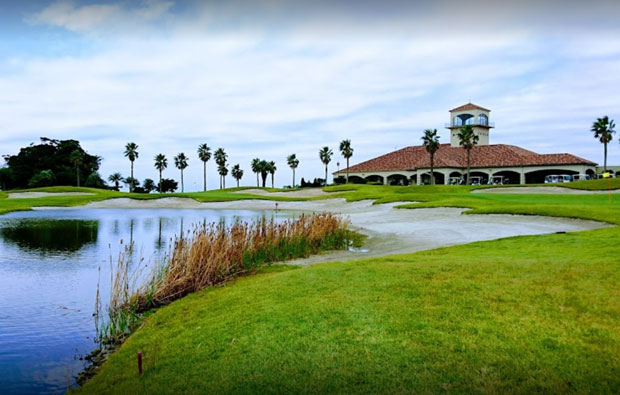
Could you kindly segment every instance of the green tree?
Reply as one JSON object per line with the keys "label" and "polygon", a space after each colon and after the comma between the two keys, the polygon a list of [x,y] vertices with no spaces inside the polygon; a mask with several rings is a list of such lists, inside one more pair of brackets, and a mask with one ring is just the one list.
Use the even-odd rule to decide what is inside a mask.
{"label": "green tree", "polygon": [[475,134],[472,125],[467,125],[460,129],[457,135],[459,142],[460,146],[466,149],[467,153],[467,185],[471,185],[470,174],[470,153],[474,146],[478,144],[479,137]]}
{"label": "green tree", "polygon": [[269,162],[268,162],[264,160],[260,160],[258,164],[258,172],[260,173],[262,181],[262,187],[265,188],[267,175],[269,174],[269,166],[270,168]]}
{"label": "green tree", "polygon": [[604,172],[607,172],[607,144],[613,140],[613,135],[615,132],[615,124],[613,120],[610,120],[608,116],[606,116],[597,119],[593,124],[591,131],[594,132],[594,138],[597,138],[604,146]]}
{"label": "green tree", "polygon": [[339,148],[342,156],[346,159],[347,166],[346,175],[346,183],[350,182],[349,181],[349,159],[352,157],[353,153],[353,149],[351,146],[351,141],[347,139],[348,140],[343,140],[340,144]]}
{"label": "green tree", "polygon": [[292,188],[295,188],[295,171],[299,164],[299,160],[296,158],[296,154],[292,154],[287,157],[287,163],[289,166],[293,171],[293,179]]}
{"label": "green tree", "polygon": [[274,187],[274,176],[277,169],[276,164],[274,161],[271,161],[267,163],[267,170],[271,176],[272,186],[273,189]]}
{"label": "green tree", "polygon": [[103,180],[98,172],[93,172],[87,177],[85,182],[84,185],[85,187],[96,188],[105,188],[106,186],[104,180]]}
{"label": "green tree", "polygon": [[181,180],[182,194],[184,191],[184,182],[183,173],[184,169],[188,167],[188,160],[187,156],[183,153],[181,152],[175,157],[174,158],[175,165],[181,172]]}
{"label": "green tree", "polygon": [[436,129],[426,129],[422,138],[423,144],[430,157],[431,185],[435,185],[434,166],[434,156],[440,146],[439,139]]}
{"label": "green tree", "polygon": [[222,175],[225,168],[227,174],[228,170],[226,167],[227,161],[228,156],[223,148],[218,148],[215,152],[213,156],[215,161],[218,166],[218,172],[220,175],[220,189],[221,189],[226,186],[225,185],[225,178],[224,180],[225,175]]}
{"label": "green tree", "polygon": [[153,180],[149,178],[147,178],[143,181],[143,185],[142,187],[147,194],[152,192],[152,191],[156,189],[156,187]]}
{"label": "green tree", "polygon": [[237,165],[234,165],[231,171],[233,178],[235,178],[235,179],[237,183],[237,187],[239,187],[239,182],[242,177],[243,177],[244,171],[240,168],[240,164],[235,164]]}
{"label": "green tree", "polygon": [[76,171],[77,187],[80,187],[80,168],[83,163],[84,157],[83,152],[77,149],[70,154],[70,159],[71,163],[75,166]]}
{"label": "green tree", "polygon": [[328,171],[328,165],[330,162],[333,155],[333,152],[329,147],[325,146],[319,152],[319,157],[321,161],[325,166],[325,178],[324,185],[327,185]]}
{"label": "green tree", "polygon": [[108,177],[108,181],[114,183],[114,187],[116,191],[119,191],[120,187],[120,182],[122,182],[124,181],[122,175],[119,173],[117,172],[112,174]]}
{"label": "green tree", "polygon": [[54,173],[50,170],[44,170],[33,176],[29,181],[28,187],[33,188],[40,187],[44,187],[54,185],[55,177]]}
{"label": "green tree", "polygon": [[165,155],[160,153],[155,156],[154,159],[155,165],[154,163],[155,168],[159,171],[159,193],[163,193],[162,190],[162,174],[163,170],[167,168],[168,164],[167,159]]}
{"label": "green tree", "polygon": [[200,144],[197,151],[199,158],[203,163],[203,191],[207,192],[207,170],[206,166],[207,162],[211,159],[211,148],[205,143],[201,144]]}
{"label": "green tree", "polygon": [[218,167],[218,172],[220,176],[222,184],[222,188],[225,189],[225,179],[229,171],[226,163],[225,163]]}
{"label": "green tree", "polygon": [[[131,171],[130,178],[135,180],[134,175],[134,162],[139,156],[139,154],[137,150],[138,149],[138,145],[133,142],[128,142],[125,147],[124,156],[128,158],[130,160],[131,166]],[[130,186],[130,192],[133,192],[133,183],[131,183]]]}
{"label": "green tree", "polygon": [[260,164],[261,160],[258,158],[256,158],[252,160],[251,165],[252,172],[256,174],[257,187],[259,187],[259,182]]}
{"label": "green tree", "polygon": [[132,191],[137,187],[139,187],[140,183],[138,179],[132,177],[128,177],[124,179],[123,182],[129,187],[130,191]]}

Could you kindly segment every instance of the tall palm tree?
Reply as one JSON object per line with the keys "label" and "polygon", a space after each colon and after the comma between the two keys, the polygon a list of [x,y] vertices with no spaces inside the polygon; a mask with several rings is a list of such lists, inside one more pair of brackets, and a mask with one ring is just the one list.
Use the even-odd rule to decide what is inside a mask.
{"label": "tall palm tree", "polygon": [[[133,173],[134,166],[134,162],[139,156],[139,154],[137,150],[138,149],[138,145],[133,142],[130,142],[126,144],[125,149],[124,156],[128,158],[130,160],[131,164],[131,173],[130,178],[134,180],[134,171]],[[133,188],[135,184],[133,182],[129,184],[130,190],[130,192],[133,192]]]}
{"label": "tall palm tree", "polygon": [[234,165],[231,171],[232,176],[234,177],[237,182],[237,187],[239,187],[239,182],[242,177],[243,177],[244,171],[241,169],[239,164],[235,164],[237,165]]}
{"label": "tall palm tree", "polygon": [[188,167],[188,160],[187,156],[183,153],[181,152],[175,157],[174,158],[175,165],[180,171],[181,169],[181,178],[182,194],[184,191],[184,185],[183,170]]}
{"label": "tall palm tree", "polygon": [[268,162],[264,160],[260,160],[258,164],[258,171],[260,172],[262,181],[262,187],[265,188],[267,175],[269,174],[269,169],[270,165],[269,162]]}
{"label": "tall palm tree", "polygon": [[218,173],[220,174],[222,185],[222,186],[225,190],[225,178],[229,172],[226,164],[225,162],[224,164],[218,167]]}
{"label": "tall palm tree", "polygon": [[112,182],[116,185],[115,186],[116,191],[118,191],[120,187],[119,183],[123,181],[123,178],[121,174],[117,172],[112,174],[108,177],[108,181]]}
{"label": "tall palm tree", "polygon": [[84,158],[83,152],[77,149],[73,151],[72,151],[69,158],[71,163],[75,166],[76,170],[77,183],[77,187],[80,187],[80,166],[83,164]]}
{"label": "tall palm tree", "polygon": [[467,185],[471,185],[470,174],[470,153],[472,148],[478,144],[479,137],[475,134],[472,125],[467,125],[460,129],[457,135],[460,145],[467,150]]}
{"label": "tall palm tree", "polygon": [[353,153],[353,149],[351,146],[351,142],[348,138],[347,140],[343,140],[340,144],[339,149],[342,155],[346,160],[347,164],[346,177],[346,183],[348,183],[349,179],[349,159],[352,157]]}
{"label": "tall palm tree", "polygon": [[257,174],[256,175],[257,187],[259,187],[259,182],[260,164],[261,160],[258,158],[256,158],[252,160],[251,165],[252,172]]}
{"label": "tall palm tree", "polygon": [[609,119],[608,116],[605,116],[596,120],[593,124],[591,131],[594,132],[594,138],[598,138],[600,142],[604,144],[604,172],[607,173],[607,144],[613,140],[614,129],[615,125],[614,121]]}
{"label": "tall palm tree", "polygon": [[426,129],[422,138],[423,144],[430,156],[431,183],[431,185],[435,185],[434,168],[434,156],[440,146],[439,137],[436,129]]}
{"label": "tall palm tree", "polygon": [[328,169],[328,165],[330,162],[333,155],[333,152],[329,147],[325,146],[319,152],[319,156],[321,161],[325,166],[325,185],[327,185]]}
{"label": "tall palm tree", "polygon": [[222,189],[223,185],[223,181],[225,184],[225,180],[223,180],[222,172],[220,171],[221,169],[226,167],[227,159],[227,155],[223,148],[218,148],[214,153],[214,159],[216,163],[218,166],[218,171],[220,175],[220,189]]}
{"label": "tall palm tree", "polygon": [[207,177],[206,164],[211,158],[211,148],[205,143],[199,145],[197,152],[200,159],[203,163],[203,180],[204,184],[203,191],[205,191],[206,193],[207,187]]}
{"label": "tall palm tree", "polygon": [[155,163],[155,167],[159,172],[159,193],[162,193],[162,174],[163,170],[167,168],[168,164],[167,159],[165,155],[160,153],[161,154],[156,155],[154,159]]}
{"label": "tall palm tree", "polygon": [[268,161],[268,172],[269,172],[271,176],[271,180],[272,188],[274,188],[274,176],[277,169],[276,164],[274,161],[270,161],[269,163]]}
{"label": "tall palm tree", "polygon": [[296,158],[296,154],[292,154],[287,157],[287,163],[289,166],[293,171],[293,179],[292,188],[295,188],[295,171],[299,164],[299,159]]}

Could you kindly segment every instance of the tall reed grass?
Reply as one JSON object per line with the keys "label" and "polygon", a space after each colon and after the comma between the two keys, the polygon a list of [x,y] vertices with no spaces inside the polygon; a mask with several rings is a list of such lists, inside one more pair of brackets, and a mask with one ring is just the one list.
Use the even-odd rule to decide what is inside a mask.
{"label": "tall reed grass", "polygon": [[103,343],[120,343],[140,320],[140,315],[146,311],[169,303],[190,293],[223,283],[239,276],[253,273],[265,264],[308,256],[322,251],[348,248],[355,235],[347,229],[349,221],[325,212],[321,214],[303,215],[297,219],[278,222],[263,219],[252,223],[240,222],[228,226],[216,223],[198,226],[186,235],[177,236],[164,260],[154,266],[151,274],[142,286],[136,287],[132,284],[137,276],[130,274],[130,257],[133,246],[127,246],[119,256],[116,266],[111,272],[111,298],[106,310],[107,320],[100,316],[101,304],[97,301],[96,310],[99,340]]}

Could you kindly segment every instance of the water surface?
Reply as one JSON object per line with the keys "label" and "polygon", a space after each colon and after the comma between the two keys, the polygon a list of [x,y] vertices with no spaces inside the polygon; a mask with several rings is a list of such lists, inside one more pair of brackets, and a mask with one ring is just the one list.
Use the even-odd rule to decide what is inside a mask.
{"label": "water surface", "polygon": [[198,224],[217,222],[249,221],[261,217],[284,219],[291,215],[266,211],[212,210],[166,210],[65,209],[14,213],[0,216],[0,394],[61,393],[74,384],[75,376],[85,366],[81,358],[95,348],[93,314],[98,281],[100,276],[103,303],[108,299],[110,258],[118,256],[124,245],[134,242],[134,259],[138,266],[141,256],[147,262],[155,262],[165,254],[175,235],[185,234]]}

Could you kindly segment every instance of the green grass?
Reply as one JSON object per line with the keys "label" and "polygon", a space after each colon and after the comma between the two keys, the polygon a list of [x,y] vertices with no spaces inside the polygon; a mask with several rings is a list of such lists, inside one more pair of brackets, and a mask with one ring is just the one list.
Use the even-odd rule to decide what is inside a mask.
{"label": "green grass", "polygon": [[[540,236],[517,237],[389,257],[341,263],[322,264],[300,269],[278,268],[191,295],[155,312],[102,367],[100,373],[79,391],[87,393],[243,393],[250,392],[291,393],[353,392],[357,393],[448,392],[467,393],[618,393],[620,389],[620,229],[615,227],[592,231]],[[618,225],[620,221],[620,195],[535,195],[469,194],[470,187],[402,187],[340,186],[327,189],[342,192],[348,200],[377,199],[378,203],[401,201],[409,208],[449,206],[472,208],[467,212],[537,214],[595,219]],[[144,354],[145,374],[138,377],[135,358],[138,351]]]}

